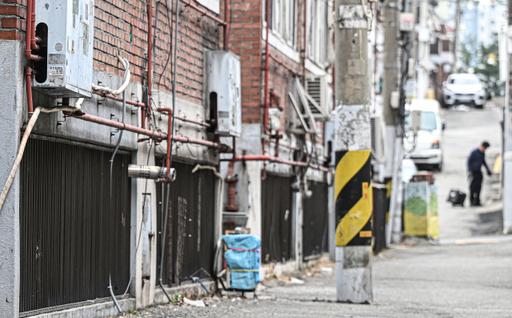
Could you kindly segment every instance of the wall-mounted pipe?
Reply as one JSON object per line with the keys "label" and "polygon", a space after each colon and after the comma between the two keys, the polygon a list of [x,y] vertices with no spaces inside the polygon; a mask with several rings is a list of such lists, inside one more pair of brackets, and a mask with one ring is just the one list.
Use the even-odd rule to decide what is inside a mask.
{"label": "wall-mounted pipe", "polygon": [[302,67],[303,75],[302,73],[303,84],[307,83],[306,82],[306,69],[307,49],[307,0],[304,0],[303,25],[303,43],[304,41],[303,48],[303,56]]}
{"label": "wall-mounted pipe", "polygon": [[[298,147],[292,146],[285,144],[279,143],[279,147],[286,148],[292,150],[298,150],[296,151],[302,150]],[[273,143],[277,143],[276,140],[269,139],[271,140],[266,140],[266,142]]]}
{"label": "wall-mounted pipe", "polygon": [[[268,135],[268,125],[269,115],[268,110],[270,101],[269,100],[269,55],[270,57],[269,48],[269,37],[270,15],[270,0],[266,0],[266,30],[265,53],[265,65],[264,69],[265,73],[264,82],[265,80],[264,95],[264,123],[263,121],[264,129],[264,133]],[[263,148],[264,150],[264,145]]]}
{"label": "wall-mounted pipe", "polygon": [[[83,112],[80,114],[72,115],[71,117],[115,128],[121,129],[140,134],[156,139],[167,139],[167,134],[156,132],[150,130],[144,129],[134,126],[125,124],[115,121],[106,119],[96,116],[87,114]],[[217,143],[209,141],[177,136],[171,136],[172,140],[184,143],[189,143],[201,145],[211,148],[216,148],[223,152],[231,152],[230,148],[224,145]]]}
{"label": "wall-mounted pipe", "polygon": [[237,181],[238,183],[238,178],[234,174],[234,166],[236,155],[236,137],[232,137],[233,158],[232,156],[233,160],[229,162],[228,169],[228,174],[224,181],[228,184],[228,204],[224,208],[225,211],[237,212],[239,210],[239,206],[235,204],[236,186]]}
{"label": "wall-mounted pipe", "polygon": [[[148,119],[148,124],[151,128],[151,121],[152,97],[151,99],[152,93],[152,59],[153,51],[152,53],[153,21],[153,15],[152,11],[153,7],[152,0],[148,0],[147,8],[148,12],[148,69],[147,76],[148,98],[148,110],[149,114]],[[142,118],[144,125],[147,118]]]}
{"label": "wall-mounted pipe", "polygon": [[[94,91],[98,91],[113,95],[119,95],[123,93],[126,89],[130,83],[131,75],[130,71],[128,70],[125,77],[123,77],[124,79],[123,83],[118,89],[114,89],[109,87],[97,86],[99,85],[92,84],[92,88]],[[117,57],[123,66],[124,70],[128,68],[127,59],[126,61],[120,56],[122,55],[118,55]]]}
{"label": "wall-mounted pipe", "polygon": [[136,165],[130,164],[128,167],[128,177],[133,178],[140,178],[147,179],[160,180],[168,178],[168,180],[172,182],[176,179],[176,169],[172,168],[168,171],[166,167],[154,166],[150,166]]}
{"label": "wall-mounted pipe", "polygon": [[173,133],[174,133],[172,129],[172,116],[173,112],[172,108],[157,108],[158,111],[161,112],[167,113],[168,117],[168,121],[167,142],[167,146],[166,163],[167,173],[165,178],[170,179],[169,174],[170,173],[171,157],[172,146],[171,141]]}
{"label": "wall-mounted pipe", "polygon": [[[31,32],[31,48],[35,50],[39,50],[39,46],[37,45],[37,41],[41,42],[39,41],[42,39],[37,38],[35,34],[35,25],[36,19],[35,10],[35,6],[36,0],[28,0],[28,1],[32,1],[31,20],[32,25]],[[28,19],[28,9],[27,11],[27,21]],[[28,2],[27,1],[27,6],[28,6]]]}
{"label": "wall-mounted pipe", "polygon": [[[113,96],[113,95],[102,92],[101,91],[93,90],[93,94],[94,94],[110,99],[121,102],[123,102],[123,99],[119,97]],[[143,107],[146,105],[143,103],[137,102],[129,100],[126,100],[126,103],[130,105],[139,107]]]}
{"label": "wall-mounted pipe", "polygon": [[[203,122],[194,120],[179,116],[175,116],[175,119],[177,119],[181,121],[205,127],[210,127],[210,124]],[[123,102],[123,99],[119,97],[114,96],[110,94],[104,93],[99,91],[93,90],[93,94],[107,98],[115,101],[122,102]],[[145,105],[144,103],[132,101],[130,100],[126,100],[126,103],[130,105],[143,108]]]}
{"label": "wall-mounted pipe", "polygon": [[28,117],[29,121],[32,116],[34,111],[33,106],[33,99],[31,85],[31,77],[33,72],[32,68],[28,67],[25,67],[25,72],[27,91],[27,95],[28,113]]}
{"label": "wall-mounted pipe", "polygon": [[330,172],[330,168],[323,167],[313,164],[308,164],[307,162],[297,161],[292,161],[283,159],[268,155],[244,155],[240,156],[236,156],[233,160],[233,158],[229,159],[221,159],[221,161],[256,161],[273,162],[302,167],[307,167],[324,172]]}
{"label": "wall-mounted pipe", "polygon": [[202,126],[207,128],[211,126],[209,123],[193,120],[184,117],[178,116],[174,116],[175,119],[185,122],[197,125]]}
{"label": "wall-mounted pipe", "polygon": [[229,1],[231,0],[225,0],[224,13],[225,17],[224,34],[224,50],[227,51],[229,50],[229,46],[228,48],[229,42],[229,34],[230,28],[229,13]]}
{"label": "wall-mounted pipe", "polygon": [[233,160],[229,162],[228,169],[228,174],[224,181],[229,184],[228,185],[228,204],[225,205],[224,208],[225,211],[236,212],[240,209],[239,208],[235,203],[236,188],[235,185],[238,181],[238,179],[234,174],[234,160]]}
{"label": "wall-mounted pipe", "polygon": [[26,30],[26,40],[25,57],[30,60],[39,61],[43,58],[39,56],[32,54],[32,49],[37,50],[38,46],[36,45],[35,36],[35,28],[34,24],[35,20],[35,0],[27,0],[27,7]]}

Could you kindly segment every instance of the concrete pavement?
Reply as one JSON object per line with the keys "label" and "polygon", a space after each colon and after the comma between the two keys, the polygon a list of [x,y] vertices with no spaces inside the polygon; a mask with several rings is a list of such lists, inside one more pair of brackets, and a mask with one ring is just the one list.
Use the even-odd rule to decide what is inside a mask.
{"label": "concrete pavement", "polygon": [[304,276],[305,285],[285,284],[281,287],[276,280],[264,284],[268,287],[258,293],[259,299],[246,299],[234,298],[206,300],[208,306],[204,308],[170,305],[161,305],[131,316],[156,318],[165,317],[322,317],[433,317],[512,317],[512,238],[504,235],[499,242],[479,241],[475,239],[455,245],[396,246],[373,258],[373,271],[374,305],[341,304],[335,302],[335,281],[334,272],[313,271],[316,277]]}

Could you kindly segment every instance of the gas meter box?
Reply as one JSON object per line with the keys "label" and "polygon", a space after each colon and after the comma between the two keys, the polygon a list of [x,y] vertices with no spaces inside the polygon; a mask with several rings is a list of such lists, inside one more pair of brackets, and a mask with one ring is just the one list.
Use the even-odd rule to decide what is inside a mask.
{"label": "gas meter box", "polygon": [[207,70],[208,78],[207,86],[208,102],[210,109],[210,113],[216,116],[217,122],[215,133],[220,135],[240,137],[241,133],[241,64],[238,56],[228,51],[211,51],[206,53]]}
{"label": "gas meter box", "polygon": [[34,53],[44,58],[34,64],[35,78],[33,85],[37,90],[49,95],[61,97],[91,97],[92,91],[93,59],[94,13],[94,0],[36,0],[35,10],[36,16],[35,28],[37,37],[41,38],[40,49]]}

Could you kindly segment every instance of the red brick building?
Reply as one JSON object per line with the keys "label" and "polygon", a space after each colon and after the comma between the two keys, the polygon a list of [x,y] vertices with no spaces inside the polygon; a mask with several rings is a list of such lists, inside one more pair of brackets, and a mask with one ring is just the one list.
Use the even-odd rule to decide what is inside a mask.
{"label": "red brick building", "polygon": [[[202,267],[212,274],[217,239],[225,231],[241,225],[262,239],[262,264],[276,263],[296,268],[328,251],[330,225],[328,203],[327,141],[324,137],[324,123],[330,119],[333,54],[331,24],[332,0],[271,0],[267,21],[266,0],[182,0],[176,13],[176,1],[77,1],[3,0],[0,4],[0,101],[2,108],[0,122],[6,137],[0,145],[0,183],[5,183],[14,161],[33,106],[55,107],[81,105],[78,112],[41,113],[28,140],[23,160],[0,213],[1,241],[10,243],[0,246],[1,277],[0,283],[1,311],[15,317],[76,307],[84,316],[113,315],[117,311],[110,301],[92,308],[82,302],[109,297],[108,285],[113,286],[114,294],[131,296],[119,301],[123,308],[136,308],[167,300],[158,285],[179,286]],[[216,132],[218,112],[209,95],[209,82],[224,81],[208,70],[208,52],[230,50],[240,61],[240,87],[235,87],[241,102],[241,134],[236,138]],[[92,83],[80,83],[82,93],[56,94],[38,81],[37,76],[65,76],[56,70],[77,67],[79,77],[91,71],[83,68],[90,62],[92,66]],[[127,177],[128,164],[166,166],[167,154],[172,154],[172,165],[178,175],[166,195],[166,183]],[[44,10],[55,10],[67,4],[68,10],[49,16],[56,21],[40,22]],[[101,92],[97,87],[121,88],[126,81],[125,108],[122,94]],[[67,28],[81,36],[71,35],[54,45],[52,38]],[[130,80],[123,79],[126,70],[119,58],[129,61]],[[79,55],[87,60],[87,64],[73,65],[72,59]],[[171,132],[169,110],[158,108],[174,108],[174,126]],[[85,21],[91,12],[94,17],[94,29]],[[167,153],[169,132],[172,136],[171,152]],[[67,62],[57,67],[60,53]],[[87,44],[92,45],[92,55],[87,57]],[[53,27],[60,20],[63,27]]]}

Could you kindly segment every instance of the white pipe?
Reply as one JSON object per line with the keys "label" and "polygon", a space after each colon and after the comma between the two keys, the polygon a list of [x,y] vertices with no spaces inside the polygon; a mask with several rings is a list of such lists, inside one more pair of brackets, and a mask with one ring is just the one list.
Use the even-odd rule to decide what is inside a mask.
{"label": "white pipe", "polygon": [[92,84],[92,88],[95,90],[114,95],[118,95],[122,93],[127,87],[130,81],[130,76],[131,78],[130,71],[127,69],[127,65],[123,58],[119,55],[118,56],[119,61],[123,64],[123,66],[127,71],[127,74],[126,79],[121,87],[116,90],[113,89],[108,87],[98,86],[94,84]]}
{"label": "white pipe", "polygon": [[35,109],[29,122],[28,123],[19,148],[18,153],[13,166],[0,196],[0,212],[6,199],[6,198],[16,174],[22,159],[27,142],[31,132],[39,116],[40,112],[47,113],[62,111],[75,111],[80,110],[80,105],[83,101],[83,97],[77,101],[78,108],[72,107],[45,108],[39,106]]}

